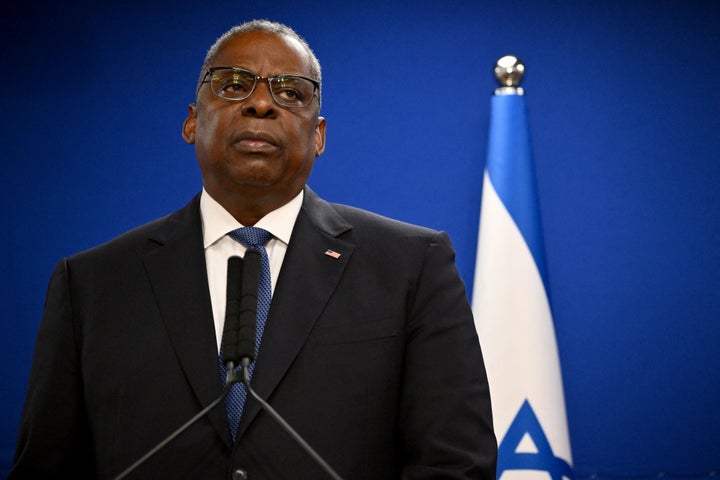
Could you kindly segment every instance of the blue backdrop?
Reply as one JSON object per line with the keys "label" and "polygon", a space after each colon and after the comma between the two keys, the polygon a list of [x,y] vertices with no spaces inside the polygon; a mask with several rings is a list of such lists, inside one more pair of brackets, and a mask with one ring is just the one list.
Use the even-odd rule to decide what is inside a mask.
{"label": "blue backdrop", "polygon": [[563,370],[574,463],[579,477],[709,477],[720,472],[720,169],[720,88],[720,8],[715,1],[662,1],[344,2],[328,5],[279,0],[250,2],[215,1],[192,4],[167,1],[81,2],[5,7],[0,19],[2,115],[0,146],[4,158],[2,198],[7,220],[0,240],[9,260],[2,270],[2,319],[0,345],[0,477],[9,468],[47,281],[56,261],[184,205],[202,187],[193,149],[181,140],[180,130],[206,48],[229,26],[261,16],[288,23],[309,40],[324,66],[324,115],[328,120],[328,144],[309,182],[321,196],[449,232],[457,250],[457,263],[470,291],[472,283],[494,61],[508,52],[520,56],[527,65],[525,87],[536,161],[552,303]]}

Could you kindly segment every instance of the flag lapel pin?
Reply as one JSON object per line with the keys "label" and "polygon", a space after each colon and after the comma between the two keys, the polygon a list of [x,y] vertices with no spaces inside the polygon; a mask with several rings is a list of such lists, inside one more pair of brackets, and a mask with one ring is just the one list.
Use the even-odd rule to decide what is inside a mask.
{"label": "flag lapel pin", "polygon": [[325,255],[333,258],[336,259],[340,258],[341,254],[330,249],[329,249],[324,252]]}

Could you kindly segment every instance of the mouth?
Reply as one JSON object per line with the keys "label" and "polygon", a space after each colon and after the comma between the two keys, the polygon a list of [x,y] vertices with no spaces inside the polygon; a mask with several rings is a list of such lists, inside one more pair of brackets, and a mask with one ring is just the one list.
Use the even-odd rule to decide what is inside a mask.
{"label": "mouth", "polygon": [[278,143],[273,136],[264,132],[245,131],[240,133],[234,140],[233,145],[238,150],[250,152],[262,152],[276,149],[278,147]]}

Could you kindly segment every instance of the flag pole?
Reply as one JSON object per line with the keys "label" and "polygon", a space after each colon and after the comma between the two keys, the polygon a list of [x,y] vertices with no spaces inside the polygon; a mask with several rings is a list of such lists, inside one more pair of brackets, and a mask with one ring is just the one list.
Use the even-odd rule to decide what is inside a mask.
{"label": "flag pole", "polygon": [[499,446],[497,478],[501,480],[536,479],[538,470],[546,473],[553,480],[574,479],[560,364],[552,313],[548,294],[549,288],[539,205],[539,198],[524,93],[520,85],[525,73],[525,65],[518,57],[507,55],[498,59],[493,72],[499,85],[491,99],[491,113],[487,160],[483,180],[475,276],[472,304],[477,329],[485,360],[492,402],[494,427]]}
{"label": "flag pole", "polygon": [[494,70],[494,74],[496,79],[500,86],[495,91],[495,95],[524,95],[524,90],[519,85],[525,73],[525,65],[518,57],[511,55],[506,55],[497,60]]}

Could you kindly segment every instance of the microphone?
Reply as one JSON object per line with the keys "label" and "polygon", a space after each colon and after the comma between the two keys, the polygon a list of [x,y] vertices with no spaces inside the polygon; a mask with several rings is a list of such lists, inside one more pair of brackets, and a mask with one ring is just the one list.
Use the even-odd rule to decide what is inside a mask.
{"label": "microphone", "polygon": [[[261,253],[256,249],[249,248],[241,262],[243,266],[241,270],[236,271],[233,275],[238,275],[238,286],[230,290],[230,262],[234,257],[230,257],[228,265],[228,303],[225,328],[230,328],[230,336],[223,335],[223,361],[226,366],[226,383],[234,383],[240,381],[236,367],[242,365],[246,370],[255,358],[256,326],[258,287],[261,264]],[[229,310],[232,302],[232,312]]]}
{"label": "microphone", "polygon": [[[223,360],[228,366],[228,380],[221,394],[207,406],[117,476],[112,480],[120,480],[124,479],[195,423],[222,402],[231,390],[232,384],[236,381],[233,362],[240,363],[241,359],[248,355],[247,350],[254,359],[255,320],[253,315],[251,334],[247,332],[248,327],[240,321],[241,314],[242,294],[245,270],[242,257],[233,256],[228,259],[227,278],[226,311],[222,342],[223,348]],[[257,280],[259,269],[259,259],[256,267],[251,266],[250,274],[255,267],[255,278],[254,282],[255,298],[257,298]],[[252,288],[252,281],[248,281],[250,288]],[[248,351],[247,343],[251,344]]]}
{"label": "microphone", "polygon": [[333,480],[343,480],[322,457],[308,444],[300,434],[296,432],[278,412],[256,393],[250,384],[249,367],[255,358],[256,324],[259,278],[261,267],[261,252],[254,248],[248,248],[244,257],[244,265],[242,273],[242,291],[240,303],[240,312],[238,324],[238,335],[237,358],[223,357],[224,361],[228,362],[228,385],[238,380],[235,370],[231,369],[232,361],[237,360],[241,362],[242,381],[246,389],[259,404],[293,439],[300,446],[323,468]]}
{"label": "microphone", "polygon": [[241,324],[242,306],[242,290],[245,286],[244,277],[245,268],[243,259],[238,256],[232,256],[228,258],[227,269],[227,288],[225,321],[222,338],[222,360],[227,368],[227,377],[229,382],[233,376],[232,373],[236,365],[239,365],[241,357],[245,355],[248,334],[243,329]]}
{"label": "microphone", "polygon": [[[222,341],[222,361],[226,364],[227,374],[226,384],[221,395],[186,423],[120,474],[113,480],[122,480],[224,400],[231,389],[233,383],[242,380],[246,389],[259,404],[295,441],[334,480],[343,480],[335,471],[287,422],[278,412],[256,393],[250,384],[249,367],[255,357],[256,322],[259,277],[261,266],[261,253],[256,249],[250,248],[246,251],[244,259],[236,256],[230,257],[228,261],[227,300],[225,322]],[[241,365],[240,371],[243,376],[238,379],[237,365]]]}
{"label": "microphone", "polygon": [[237,350],[238,360],[245,362],[244,366],[246,369],[255,358],[257,305],[258,301],[259,278],[261,267],[261,255],[260,251],[254,248],[248,248],[245,253],[240,304],[240,308],[238,324],[238,341]]}

